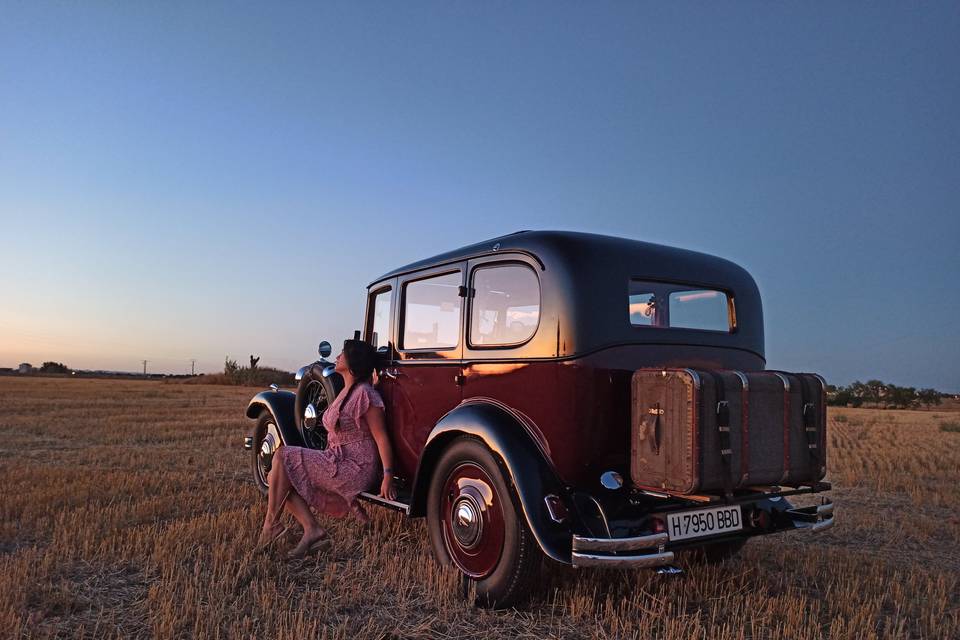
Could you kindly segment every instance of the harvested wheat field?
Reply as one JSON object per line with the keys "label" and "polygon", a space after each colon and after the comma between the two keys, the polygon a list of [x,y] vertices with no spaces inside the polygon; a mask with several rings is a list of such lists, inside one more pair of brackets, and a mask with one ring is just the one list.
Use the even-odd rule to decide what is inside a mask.
{"label": "harvested wheat field", "polygon": [[831,412],[830,480],[834,481],[839,524],[818,536],[797,533],[752,540],[739,557],[720,566],[701,566],[681,557],[686,576],[658,576],[651,572],[596,572],[552,566],[524,611],[492,612],[473,609],[459,598],[457,574],[438,568],[431,557],[424,524],[377,508],[369,531],[350,520],[329,523],[336,543],[331,554],[295,567],[277,555],[253,557],[250,552],[264,508],[250,478],[249,461],[240,444],[250,425],[242,413],[254,389],[122,381],[0,378],[0,514],[0,634],[16,637],[146,637],[383,638],[488,636],[492,637],[821,638],[960,638],[960,437],[960,413],[842,409]]}

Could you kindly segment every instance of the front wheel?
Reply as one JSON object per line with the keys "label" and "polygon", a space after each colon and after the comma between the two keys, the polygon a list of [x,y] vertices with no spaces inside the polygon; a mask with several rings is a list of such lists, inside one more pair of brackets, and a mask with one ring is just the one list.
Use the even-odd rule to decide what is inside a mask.
{"label": "front wheel", "polygon": [[471,438],[461,438],[453,442],[442,455],[434,470],[428,494],[427,520],[434,553],[441,564],[453,563],[467,579],[474,581],[476,588],[476,605],[489,608],[505,608],[514,605],[527,595],[540,566],[542,555],[505,480],[505,474],[491,452],[480,442]]}
{"label": "front wheel", "polygon": [[282,444],[282,440],[275,420],[271,412],[265,409],[260,415],[254,430],[253,445],[251,452],[251,465],[255,484],[262,495],[266,496],[268,492],[268,475],[273,463],[275,454]]}

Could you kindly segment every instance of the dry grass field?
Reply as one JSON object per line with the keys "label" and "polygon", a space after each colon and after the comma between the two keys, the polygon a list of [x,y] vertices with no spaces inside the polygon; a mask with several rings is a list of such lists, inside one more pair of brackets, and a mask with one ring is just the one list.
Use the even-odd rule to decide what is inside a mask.
{"label": "dry grass field", "polygon": [[251,482],[248,458],[239,445],[250,426],[242,411],[254,389],[122,381],[0,378],[0,635],[11,637],[75,637],[450,638],[466,636],[540,638],[620,637],[693,638],[960,638],[960,432],[960,413],[844,409],[831,411],[830,480],[834,481],[838,525],[817,536],[795,533],[752,540],[738,558],[720,566],[702,567],[680,559],[688,573],[680,577],[658,576],[649,571],[607,572],[553,568],[524,611],[494,612],[475,610],[459,599],[457,574],[434,565],[423,521],[405,521],[399,514],[377,510],[369,530],[349,520],[329,523],[336,544],[331,554],[300,565],[250,553],[264,507]]}

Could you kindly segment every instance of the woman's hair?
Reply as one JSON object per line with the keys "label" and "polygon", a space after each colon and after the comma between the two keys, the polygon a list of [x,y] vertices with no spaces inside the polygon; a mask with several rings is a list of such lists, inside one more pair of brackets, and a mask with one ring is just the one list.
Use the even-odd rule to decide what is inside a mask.
{"label": "woman's hair", "polygon": [[348,368],[358,382],[369,382],[372,376],[376,363],[376,349],[370,343],[360,340],[344,340],[343,352],[346,359],[346,363]]}

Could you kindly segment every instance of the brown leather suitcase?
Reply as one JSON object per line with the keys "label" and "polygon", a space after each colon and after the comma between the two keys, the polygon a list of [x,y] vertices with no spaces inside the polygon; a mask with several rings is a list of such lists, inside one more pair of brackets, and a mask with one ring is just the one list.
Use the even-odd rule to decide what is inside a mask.
{"label": "brown leather suitcase", "polygon": [[823,478],[826,472],[826,426],[825,385],[820,375],[772,371],[744,372],[725,370],[661,369],[641,369],[634,372],[632,379],[631,475],[634,486],[674,494],[713,493],[731,494],[736,490],[758,485],[798,486],[811,484]]}

